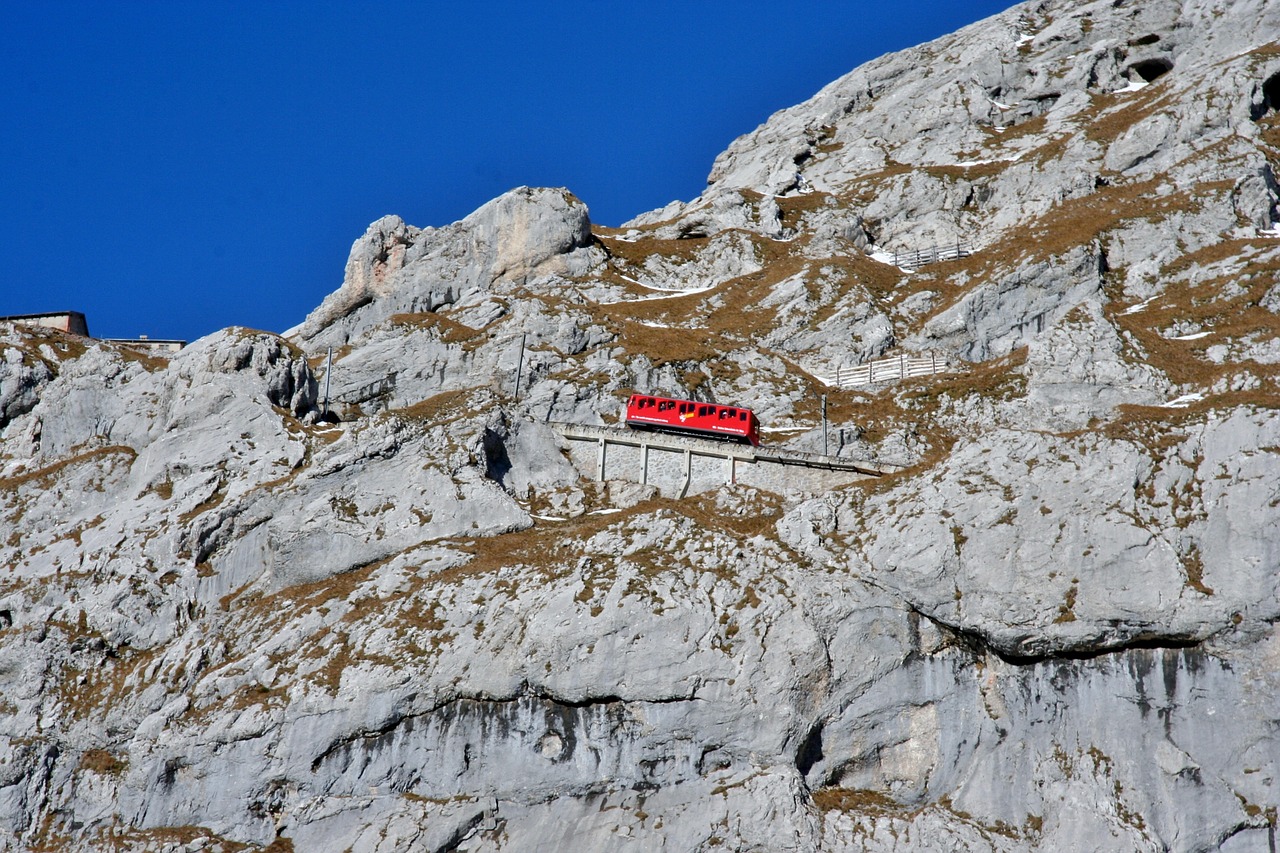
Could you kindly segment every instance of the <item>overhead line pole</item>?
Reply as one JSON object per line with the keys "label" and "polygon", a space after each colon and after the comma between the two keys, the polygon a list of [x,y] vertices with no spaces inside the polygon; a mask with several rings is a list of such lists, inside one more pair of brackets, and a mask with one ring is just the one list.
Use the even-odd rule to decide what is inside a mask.
{"label": "overhead line pole", "polygon": [[523,333],[521,339],[520,350],[518,360],[517,372],[513,402],[518,402],[520,390],[521,379],[523,360],[525,349],[527,333]]}
{"label": "overhead line pole", "polygon": [[333,349],[331,345],[328,350],[325,373],[325,387],[322,418],[327,420],[329,413],[330,380],[333,356]]}

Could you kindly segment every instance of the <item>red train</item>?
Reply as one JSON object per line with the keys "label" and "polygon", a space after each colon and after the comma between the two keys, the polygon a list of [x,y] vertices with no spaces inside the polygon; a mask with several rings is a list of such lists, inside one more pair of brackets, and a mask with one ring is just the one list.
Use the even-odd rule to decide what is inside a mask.
{"label": "red train", "polygon": [[750,409],[640,394],[633,394],[627,402],[625,424],[634,429],[653,430],[732,440],[759,446],[759,421]]}

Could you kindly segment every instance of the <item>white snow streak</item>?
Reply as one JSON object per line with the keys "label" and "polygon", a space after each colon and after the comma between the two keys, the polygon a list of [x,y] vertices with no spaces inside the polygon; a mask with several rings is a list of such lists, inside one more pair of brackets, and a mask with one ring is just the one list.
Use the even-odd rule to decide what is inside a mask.
{"label": "white snow streak", "polygon": [[1183,408],[1188,406],[1192,403],[1199,401],[1203,399],[1203,395],[1199,393],[1190,393],[1163,404],[1163,407],[1172,408]]}

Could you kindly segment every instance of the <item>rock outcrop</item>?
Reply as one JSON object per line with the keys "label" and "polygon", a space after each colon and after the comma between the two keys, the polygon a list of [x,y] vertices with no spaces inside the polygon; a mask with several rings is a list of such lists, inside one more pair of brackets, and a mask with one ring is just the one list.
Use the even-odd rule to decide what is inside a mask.
{"label": "rock outcrop", "polygon": [[397,216],[387,216],[370,225],[364,236],[353,245],[341,287],[323,301],[302,326],[298,337],[314,344],[344,344],[372,325],[396,314],[431,312],[492,291],[497,284],[549,273],[581,275],[598,263],[598,254],[591,252],[590,220],[585,205],[566,190],[520,187],[490,202],[463,220],[445,228],[424,230],[408,226]]}
{"label": "rock outcrop", "polygon": [[[232,327],[166,360],[45,330],[5,326],[0,343],[0,849],[469,851],[542,849],[819,850],[1273,850],[1280,803],[1280,240],[1275,229],[1280,137],[1280,6],[1262,0],[1129,3],[1044,0],[859,68],[735,142],[715,162],[705,194],[606,229],[567,190],[517,188],[454,224],[420,229],[388,215],[354,244],[342,284],[288,337]],[[777,478],[778,492],[700,481],[683,500],[625,478],[599,483],[548,421],[617,426],[622,399],[636,389],[755,408],[772,447],[904,463],[905,471],[827,489],[804,477]],[[844,367],[929,353],[945,372],[858,388],[828,384]],[[895,265],[905,251],[936,244],[966,249],[938,263]]]}

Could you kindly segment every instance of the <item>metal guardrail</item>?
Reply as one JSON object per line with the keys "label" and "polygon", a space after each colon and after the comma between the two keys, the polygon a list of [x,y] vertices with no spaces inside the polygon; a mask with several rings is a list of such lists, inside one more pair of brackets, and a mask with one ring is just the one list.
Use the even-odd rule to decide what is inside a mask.
{"label": "metal guardrail", "polygon": [[896,357],[882,359],[847,368],[839,368],[827,384],[841,388],[849,388],[903,380],[909,378],[949,372],[953,369],[948,359],[934,354],[912,357],[903,354]]}
{"label": "metal guardrail", "polygon": [[914,270],[924,265],[967,257],[973,253],[972,244],[967,241],[958,241],[954,244],[936,245],[923,249],[901,251],[895,249],[893,254],[895,266],[906,269]]}

